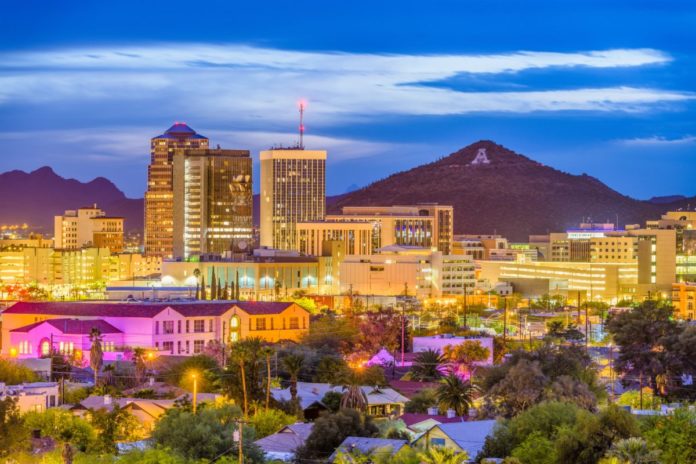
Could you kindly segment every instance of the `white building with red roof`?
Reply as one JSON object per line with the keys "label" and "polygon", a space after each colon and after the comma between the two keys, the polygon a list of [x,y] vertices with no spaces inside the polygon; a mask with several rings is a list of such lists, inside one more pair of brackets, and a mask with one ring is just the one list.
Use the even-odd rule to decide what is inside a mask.
{"label": "white building with red roof", "polygon": [[186,356],[200,353],[210,341],[230,343],[249,337],[258,337],[270,342],[285,340],[297,340],[309,330],[309,313],[297,304],[290,302],[193,301],[183,302],[19,302],[8,308],[0,316],[2,323],[2,355],[21,358],[45,357],[51,350],[87,360],[91,346],[90,333],[96,328],[101,334],[105,361],[123,359],[126,353],[137,347],[155,350],[161,355],[175,355]]}

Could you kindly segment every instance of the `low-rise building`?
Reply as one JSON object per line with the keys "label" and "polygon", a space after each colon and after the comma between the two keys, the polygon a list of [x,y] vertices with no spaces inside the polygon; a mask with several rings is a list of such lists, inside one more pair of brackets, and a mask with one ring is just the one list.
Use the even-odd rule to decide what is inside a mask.
{"label": "low-rise building", "polygon": [[254,444],[260,448],[265,454],[266,458],[270,460],[279,460],[285,462],[293,462],[296,455],[296,450],[304,445],[312,430],[314,423],[303,423],[299,422],[281,428],[278,432],[255,441]]}
{"label": "low-rise building", "polygon": [[60,403],[59,388],[57,382],[43,382],[25,383],[18,385],[10,385],[0,382],[0,401],[9,398],[15,399],[20,413],[25,413],[31,411],[41,412],[51,407],[57,407]]}
{"label": "low-rise building", "polygon": [[285,340],[298,341],[309,329],[309,313],[295,303],[218,301],[185,302],[19,302],[2,312],[2,353],[21,358],[36,358],[52,351],[61,351],[87,363],[89,356],[89,334],[94,327],[103,332],[104,360],[120,360],[136,346],[154,350],[163,355],[187,356],[200,353],[209,342],[218,341],[227,344],[250,337],[258,337],[269,342]]}
{"label": "low-rise building", "polygon": [[408,440],[350,436],[345,438],[343,442],[338,447],[329,457],[328,462],[333,464],[339,454],[346,455],[357,453],[361,455],[368,455],[375,458],[389,458],[395,455],[403,448],[408,445]]}
{"label": "low-rise building", "polygon": [[682,282],[673,284],[672,295],[672,303],[675,309],[675,313],[679,318],[689,320],[694,320],[696,315],[696,283],[686,283]]}
{"label": "low-rise building", "polygon": [[448,448],[456,452],[466,452],[471,463],[483,448],[486,439],[492,432],[497,422],[496,420],[483,420],[481,421],[468,421],[439,424],[434,426],[425,432],[412,443],[416,448],[427,449],[430,447],[441,447]]}

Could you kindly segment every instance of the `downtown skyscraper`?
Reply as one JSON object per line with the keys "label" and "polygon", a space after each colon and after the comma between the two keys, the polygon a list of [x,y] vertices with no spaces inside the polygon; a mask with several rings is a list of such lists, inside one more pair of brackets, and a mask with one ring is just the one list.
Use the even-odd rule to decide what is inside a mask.
{"label": "downtown skyscraper", "polygon": [[296,224],[300,222],[323,221],[325,217],[325,199],[326,151],[316,150],[305,150],[300,143],[299,147],[284,149],[274,149],[261,152],[260,157],[261,166],[260,245],[281,250],[293,250],[297,248],[297,237]]}
{"label": "downtown skyscraper", "polygon": [[176,149],[208,149],[209,142],[208,138],[198,134],[186,124],[177,122],[163,134],[151,139],[151,161],[148,167],[148,183],[145,195],[145,215],[144,248],[145,254],[167,258],[173,257],[174,233],[174,211],[173,166],[174,153]]}

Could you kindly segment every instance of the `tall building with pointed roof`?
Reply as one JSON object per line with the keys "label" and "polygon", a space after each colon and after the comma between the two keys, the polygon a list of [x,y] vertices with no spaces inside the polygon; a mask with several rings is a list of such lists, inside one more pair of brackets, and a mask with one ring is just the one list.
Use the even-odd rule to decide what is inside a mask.
{"label": "tall building with pointed roof", "polygon": [[151,161],[148,167],[148,184],[145,196],[145,220],[144,249],[146,254],[163,257],[173,257],[174,237],[174,203],[173,180],[173,162],[174,154],[177,149],[207,149],[209,145],[208,138],[198,134],[186,124],[177,122],[173,125],[163,134],[151,139]]}

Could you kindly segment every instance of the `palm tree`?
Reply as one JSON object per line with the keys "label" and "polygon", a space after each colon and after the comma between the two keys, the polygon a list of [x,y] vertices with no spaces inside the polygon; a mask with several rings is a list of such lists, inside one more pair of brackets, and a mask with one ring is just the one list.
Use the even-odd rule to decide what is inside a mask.
{"label": "palm tree", "polygon": [[464,451],[455,451],[449,448],[439,447],[431,447],[417,455],[421,464],[463,464],[468,462],[468,454]]}
{"label": "palm tree", "polygon": [[300,354],[289,354],[282,358],[282,363],[284,370],[290,375],[290,388],[291,400],[294,406],[298,407],[297,394],[297,389],[298,377],[302,370],[304,363],[304,356]]}
{"label": "palm tree", "polygon": [[201,299],[200,288],[200,271],[197,267],[195,270],[194,268],[193,274],[196,279],[196,294],[195,298],[196,300],[200,300]]}
{"label": "palm tree", "polygon": [[248,415],[248,398],[246,382],[246,364],[252,355],[246,343],[237,343],[233,345],[230,356],[232,361],[239,365],[242,386],[243,402],[243,410],[245,419]]}
{"label": "palm tree", "polygon": [[340,405],[342,409],[353,409],[363,411],[367,408],[367,398],[360,385],[354,382],[346,388],[347,389],[341,398]]}
{"label": "palm tree", "polygon": [[143,382],[147,367],[146,368],[145,362],[146,350],[141,347],[136,347],[133,351],[133,359],[135,370],[135,376],[137,384],[139,385]]}
{"label": "palm tree", "polygon": [[477,389],[468,381],[463,381],[459,376],[454,373],[450,373],[441,380],[441,384],[437,389],[437,396],[440,409],[453,409],[459,417],[467,413],[472,406],[474,397]]}
{"label": "palm tree", "polygon": [[99,371],[103,364],[103,352],[101,344],[101,332],[95,326],[91,330],[89,338],[91,342],[90,357],[90,365],[94,372],[94,384],[96,388],[98,381],[98,377]]}
{"label": "palm tree", "polygon": [[630,437],[630,438],[619,440],[615,442],[605,456],[612,458],[616,458],[619,462],[629,464],[656,464],[660,462],[659,457],[659,452],[650,448],[646,441],[642,438],[636,437]]}
{"label": "palm tree", "polygon": [[265,410],[268,411],[270,403],[271,381],[271,357],[275,354],[275,350],[270,346],[264,346],[261,351],[261,354],[265,357],[266,363],[267,374],[266,391]]}
{"label": "palm tree", "polygon": [[444,359],[438,350],[428,349],[428,350],[416,353],[413,365],[410,371],[412,380],[425,381],[439,379],[442,375],[439,369],[444,362]]}

